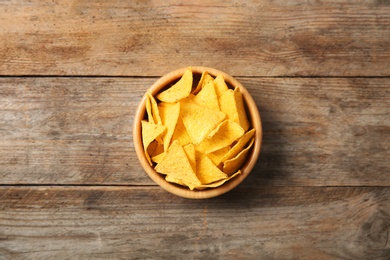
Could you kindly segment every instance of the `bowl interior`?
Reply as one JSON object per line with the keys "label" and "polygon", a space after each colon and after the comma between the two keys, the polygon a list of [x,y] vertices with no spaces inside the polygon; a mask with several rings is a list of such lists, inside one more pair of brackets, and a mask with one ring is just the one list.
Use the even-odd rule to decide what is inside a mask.
{"label": "bowl interior", "polygon": [[[214,197],[230,191],[242,182],[246,178],[253,168],[257,160],[260,153],[262,138],[262,128],[260,115],[255,102],[245,87],[244,87],[235,79],[229,75],[221,71],[212,68],[197,66],[191,66],[194,77],[194,82],[198,82],[203,71],[207,71],[211,76],[215,77],[220,74],[224,77],[226,84],[231,88],[237,87],[241,90],[248,118],[251,124],[251,127],[255,129],[254,143],[248,154],[245,162],[240,168],[242,173],[218,187],[201,190],[190,190],[189,188],[168,182],[164,179],[164,175],[157,173],[149,164],[144,153],[142,144],[141,121],[145,118],[146,112],[145,106],[146,102],[146,94],[142,99],[135,114],[133,134],[134,144],[137,156],[143,168],[152,180],[167,191],[181,197],[195,199],[202,199]],[[167,88],[181,78],[186,68],[183,68],[169,73],[160,78],[151,86],[149,90],[153,96]]]}

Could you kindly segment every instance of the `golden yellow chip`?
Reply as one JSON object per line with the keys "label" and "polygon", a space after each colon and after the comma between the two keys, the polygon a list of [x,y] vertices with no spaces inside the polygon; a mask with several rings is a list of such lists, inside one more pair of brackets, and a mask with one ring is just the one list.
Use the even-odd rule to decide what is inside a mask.
{"label": "golden yellow chip", "polygon": [[147,151],[150,144],[151,143],[166,130],[166,126],[157,124],[150,123],[144,120],[143,119],[141,123],[142,127],[142,140],[145,154],[150,164],[152,165],[151,160],[150,162],[150,157]]}
{"label": "golden yellow chip", "polygon": [[238,170],[242,165],[245,161],[247,155],[252,145],[253,145],[254,139],[252,139],[248,146],[243,150],[235,157],[224,162],[223,165],[223,172],[224,172],[229,175]]}
{"label": "golden yellow chip", "polygon": [[222,161],[222,158],[228,153],[231,148],[232,147],[228,146],[223,148],[208,154],[207,155],[216,166],[219,167]]}
{"label": "golden yellow chip", "polygon": [[211,109],[220,110],[218,98],[215,90],[214,83],[213,81],[210,81],[203,87],[197,95],[192,98],[193,101],[197,104],[201,106],[207,107]]}
{"label": "golden yellow chip", "polygon": [[207,154],[211,153],[218,150],[231,145],[235,141],[239,139],[244,133],[244,131],[241,126],[234,122],[230,120],[225,120],[221,123],[220,123],[216,129],[210,133],[210,135],[206,138],[197,146],[197,150],[201,151]]}
{"label": "golden yellow chip", "polygon": [[195,173],[196,171],[196,155],[195,146],[191,143],[188,144],[184,146],[183,147],[184,150],[191,165]]}
{"label": "golden yellow chip", "polygon": [[163,143],[158,141],[160,139],[161,135],[157,138],[156,137],[156,141],[152,142],[152,144],[154,143],[156,144],[153,151],[149,152],[149,155],[152,157],[156,156],[164,152],[164,148]]}
{"label": "golden yellow chip", "polygon": [[172,145],[169,148],[161,162],[156,165],[155,170],[160,173],[167,175],[173,178],[182,181],[186,186],[193,187],[197,185],[201,185],[200,181],[197,177],[187,156],[183,148],[178,141],[173,141]]}
{"label": "golden yellow chip", "polygon": [[168,151],[167,150],[171,142],[171,139],[175,129],[178,119],[180,112],[180,103],[165,103],[161,102],[158,106],[159,112],[161,118],[162,124],[166,126],[167,130],[165,132],[162,136],[164,147],[164,151]]}
{"label": "golden yellow chip", "polygon": [[209,75],[207,71],[204,71],[201,76],[201,77],[197,86],[192,92],[192,94],[196,95],[208,82],[212,82],[214,79],[213,77]]}
{"label": "golden yellow chip", "polygon": [[[178,184],[183,186],[187,186],[184,182],[179,179],[177,179],[171,176],[167,175],[166,174],[165,180],[169,182]],[[192,185],[189,187],[192,191],[195,187],[195,185]]]}
{"label": "golden yellow chip", "polygon": [[208,188],[215,188],[220,186],[226,182],[240,174],[241,174],[241,171],[239,169],[237,172],[229,176],[228,178],[222,179],[218,181],[208,184],[204,184],[197,186],[193,187],[199,190],[205,189]]}
{"label": "golden yellow chip", "polygon": [[225,162],[225,161],[234,157],[243,150],[249,141],[250,141],[254,134],[255,133],[255,129],[251,129],[243,135],[233,147],[221,158],[221,162]]}
{"label": "golden yellow chip", "polygon": [[218,98],[219,98],[229,89],[227,85],[224,80],[224,79],[222,75],[218,75],[214,80],[215,87]]}
{"label": "golden yellow chip", "polygon": [[[149,90],[147,93],[147,99],[146,106],[148,117],[148,121],[152,123],[158,124],[162,124],[162,122],[159,113],[158,105],[155,99],[150,92]],[[149,109],[148,107],[149,105]]]}
{"label": "golden yellow chip", "polygon": [[154,156],[152,156],[151,160],[153,161],[151,162],[159,163],[161,162],[166,154],[166,152],[161,152],[163,153],[160,153]]}
{"label": "golden yellow chip", "polygon": [[188,97],[191,92],[192,88],[193,80],[193,76],[192,72],[190,68],[188,68],[184,73],[180,80],[172,86],[166,90],[158,94],[157,94],[156,98],[160,100],[161,101],[169,103],[174,103],[184,98]]}
{"label": "golden yellow chip", "polygon": [[224,94],[220,97],[219,102],[221,110],[222,111],[227,114],[228,118],[233,121],[237,123],[246,131],[248,130],[249,126],[249,122],[247,118],[245,109],[240,90],[237,88],[234,90],[230,89],[224,92]]}
{"label": "golden yellow chip", "polygon": [[183,122],[182,113],[180,113],[179,116],[178,121],[171,140],[178,140],[183,147],[191,142],[191,139],[185,127]]}
{"label": "golden yellow chip", "polygon": [[215,110],[200,106],[194,103],[190,99],[186,99],[181,102],[181,109],[183,118],[183,122],[188,133],[194,145],[197,145],[202,142],[209,133],[221,122],[226,118],[226,114],[218,110]]}
{"label": "golden yellow chip", "polygon": [[196,155],[197,160],[196,170],[196,174],[198,178],[201,182],[203,184],[209,184],[216,181],[229,177],[216,166],[213,163],[207,156],[201,153],[197,152]]}

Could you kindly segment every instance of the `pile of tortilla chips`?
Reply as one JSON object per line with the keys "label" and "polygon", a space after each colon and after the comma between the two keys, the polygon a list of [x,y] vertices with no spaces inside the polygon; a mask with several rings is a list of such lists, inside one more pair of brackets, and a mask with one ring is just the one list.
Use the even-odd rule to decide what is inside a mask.
{"label": "pile of tortilla chips", "polygon": [[150,164],[158,172],[165,175],[166,181],[189,187],[191,190],[217,187],[241,173],[240,169],[254,141],[254,129],[250,129],[250,124],[247,117],[242,96],[240,89],[230,89],[225,82],[223,76],[219,75],[214,78],[205,71],[202,75],[197,85],[193,84],[193,72],[188,68],[179,81],[154,97],[147,91],[146,110],[147,118],[142,121],[142,140],[145,154]]}

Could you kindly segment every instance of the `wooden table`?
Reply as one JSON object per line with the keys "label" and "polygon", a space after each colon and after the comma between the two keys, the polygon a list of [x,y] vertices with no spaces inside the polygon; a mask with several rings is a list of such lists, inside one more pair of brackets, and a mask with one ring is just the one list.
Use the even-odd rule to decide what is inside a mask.
{"label": "wooden table", "polygon": [[[79,1],[27,1],[7,0],[0,3],[0,259],[155,259],[390,259],[390,2],[386,0],[336,1],[270,1]],[[172,70],[192,65],[215,67],[236,77],[254,96],[262,117],[264,132],[261,156],[249,177],[233,191],[216,198],[204,200],[190,200],[171,195],[154,184],[142,169],[136,157],[132,137],[132,127],[136,106],[145,92],[158,77]]]}

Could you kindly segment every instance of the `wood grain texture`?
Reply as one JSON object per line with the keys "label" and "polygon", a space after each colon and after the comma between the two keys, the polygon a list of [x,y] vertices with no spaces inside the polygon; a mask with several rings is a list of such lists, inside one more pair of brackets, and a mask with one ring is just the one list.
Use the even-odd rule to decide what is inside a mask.
{"label": "wood grain texture", "polygon": [[174,69],[191,65],[201,65],[217,68],[237,76],[390,76],[390,6],[388,1],[372,0],[348,1],[306,1],[304,5],[294,1],[212,1],[207,3],[200,1],[103,1],[23,1],[0,1],[0,75],[106,75],[159,76]]}
{"label": "wood grain texture", "polygon": [[[149,185],[153,184],[144,172],[137,160],[132,141],[132,122],[138,102],[147,89],[156,79],[151,78],[0,78],[0,183],[5,184],[135,184]],[[289,186],[293,185],[302,186],[342,185],[389,186],[390,152],[390,79],[338,78],[237,78],[252,94],[259,108],[263,123],[263,146],[258,163],[245,185],[254,186]]]}
{"label": "wood grain texture", "polygon": [[264,259],[313,259],[313,255],[318,259],[388,259],[390,255],[390,246],[388,239],[390,220],[390,188],[353,188],[295,187],[239,188],[220,197],[208,200],[197,201],[184,199],[174,196],[156,187],[122,187],[112,188],[90,187],[0,187],[0,259],[66,259],[70,258],[91,259],[157,258],[162,259],[182,258],[191,259],[252,259],[260,257]]}

